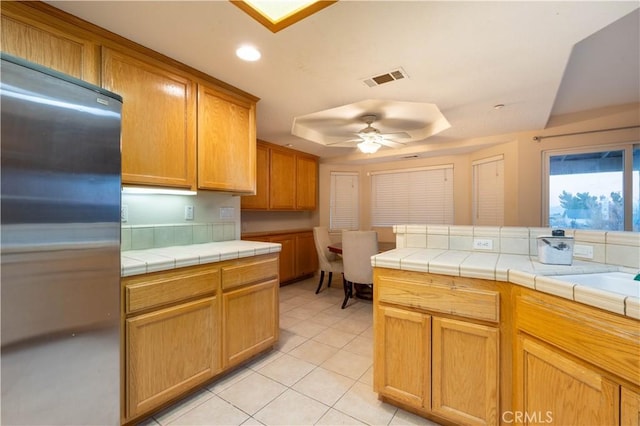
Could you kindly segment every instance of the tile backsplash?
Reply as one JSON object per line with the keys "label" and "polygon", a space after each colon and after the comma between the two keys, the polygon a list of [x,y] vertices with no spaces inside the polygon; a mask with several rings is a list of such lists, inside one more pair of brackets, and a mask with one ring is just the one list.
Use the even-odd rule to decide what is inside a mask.
{"label": "tile backsplash", "polygon": [[[500,253],[537,256],[537,236],[551,235],[551,228],[503,227],[475,226],[419,225],[395,225],[393,229],[396,236],[396,244],[398,248],[407,247]],[[574,252],[574,258],[587,261],[631,268],[635,270],[640,269],[640,233],[634,232],[576,230],[566,230],[566,236],[574,238],[574,244],[581,249]]]}
{"label": "tile backsplash", "polygon": [[171,246],[235,240],[236,238],[236,222],[219,222],[215,223],[197,223],[121,226],[121,250],[123,251],[165,247]]}

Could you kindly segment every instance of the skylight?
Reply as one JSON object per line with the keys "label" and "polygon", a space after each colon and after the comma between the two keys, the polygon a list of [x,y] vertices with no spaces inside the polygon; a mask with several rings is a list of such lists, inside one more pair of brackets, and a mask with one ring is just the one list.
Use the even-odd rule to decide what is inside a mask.
{"label": "skylight", "polygon": [[269,0],[229,0],[235,5],[244,11],[271,31],[275,33],[329,6],[338,0],[283,0],[279,1]]}

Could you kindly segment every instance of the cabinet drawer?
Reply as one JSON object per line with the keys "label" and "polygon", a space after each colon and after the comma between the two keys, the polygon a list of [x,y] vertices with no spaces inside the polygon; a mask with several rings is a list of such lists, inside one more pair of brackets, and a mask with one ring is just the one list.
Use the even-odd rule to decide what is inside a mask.
{"label": "cabinet drawer", "polygon": [[156,273],[133,277],[125,279],[125,313],[128,314],[185,300],[207,294],[212,294],[217,290],[220,278],[220,270],[216,267],[209,267]]}
{"label": "cabinet drawer", "polygon": [[495,291],[418,282],[383,276],[379,276],[374,287],[377,287],[378,301],[438,312],[448,313],[453,315],[494,322],[499,322],[499,292]]}
{"label": "cabinet drawer", "polygon": [[278,276],[278,255],[267,255],[264,256],[243,260],[236,261],[222,267],[222,288],[225,290],[260,281],[264,281]]}

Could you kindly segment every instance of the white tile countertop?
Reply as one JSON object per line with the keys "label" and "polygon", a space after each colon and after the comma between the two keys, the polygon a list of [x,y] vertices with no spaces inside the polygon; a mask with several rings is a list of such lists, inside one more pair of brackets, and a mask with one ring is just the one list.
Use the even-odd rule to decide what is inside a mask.
{"label": "white tile countertop", "polygon": [[214,242],[137,250],[130,250],[121,252],[121,277],[173,269],[183,267],[216,262],[279,252],[281,251],[281,244],[238,240]]}
{"label": "white tile countertop", "polygon": [[593,306],[640,320],[640,282],[632,281],[627,294],[599,289],[572,283],[558,279],[559,275],[570,275],[620,271],[635,275],[638,271],[614,265],[584,261],[574,259],[572,265],[551,265],[538,262],[537,256],[497,253],[488,253],[428,248],[400,248],[372,256],[372,266],[378,267],[430,273],[509,282]]}

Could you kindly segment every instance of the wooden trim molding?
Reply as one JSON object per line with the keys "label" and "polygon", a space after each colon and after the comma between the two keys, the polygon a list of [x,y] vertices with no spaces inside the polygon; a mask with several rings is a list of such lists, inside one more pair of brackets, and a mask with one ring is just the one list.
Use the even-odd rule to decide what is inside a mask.
{"label": "wooden trim molding", "polygon": [[275,21],[271,19],[256,8],[249,2],[242,0],[230,0],[232,4],[233,4],[242,10],[273,33],[276,33],[337,2],[337,0],[324,0],[316,1],[287,15]]}

